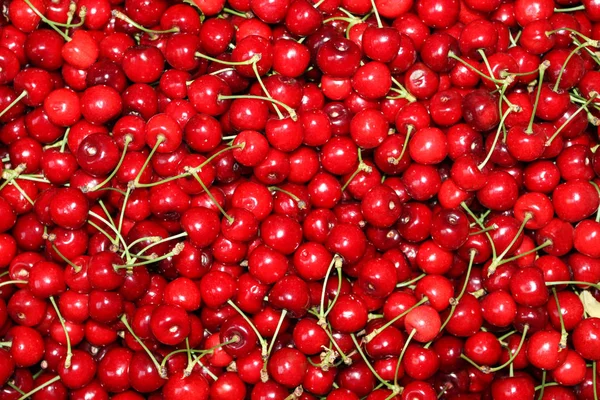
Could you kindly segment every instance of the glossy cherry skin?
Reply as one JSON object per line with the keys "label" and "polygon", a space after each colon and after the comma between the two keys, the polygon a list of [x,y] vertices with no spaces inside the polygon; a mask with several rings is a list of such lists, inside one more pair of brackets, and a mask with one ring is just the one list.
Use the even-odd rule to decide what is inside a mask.
{"label": "glossy cherry skin", "polygon": [[597,318],[587,318],[579,323],[573,332],[573,337],[575,350],[583,357],[588,360],[598,360],[600,357],[596,347],[591,346],[600,329],[600,320]]}

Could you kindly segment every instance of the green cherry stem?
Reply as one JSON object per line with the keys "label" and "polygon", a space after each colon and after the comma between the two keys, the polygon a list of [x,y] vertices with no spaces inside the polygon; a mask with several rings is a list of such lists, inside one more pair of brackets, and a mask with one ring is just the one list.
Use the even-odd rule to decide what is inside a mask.
{"label": "green cherry stem", "polygon": [[256,64],[261,58],[260,54],[256,54],[250,58],[246,60],[242,61],[231,61],[221,60],[217,58],[212,57],[196,51],[195,56],[201,58],[220,64],[230,66],[240,66]]}
{"label": "green cherry stem", "polygon": [[261,355],[265,360],[268,353],[268,347],[267,342],[260,333],[254,324],[231,299],[226,302],[239,313],[246,321],[254,331],[258,338],[259,342],[261,346]]}
{"label": "green cherry stem", "polygon": [[24,98],[28,95],[28,92],[25,90],[22,91],[5,109],[0,112],[0,118],[13,107],[17,104]]}
{"label": "green cherry stem", "polygon": [[131,327],[129,323],[125,314],[123,314],[120,319],[125,327],[133,337],[140,345],[148,355],[152,361],[162,379],[166,379],[166,370],[161,368],[161,364],[159,364],[154,355],[146,345],[135,333]]}
{"label": "green cherry stem", "polygon": [[361,149],[359,147],[358,150],[358,165],[356,169],[349,178],[343,186],[342,185],[341,191],[344,192],[348,186],[352,181],[360,172],[364,172],[368,173],[372,172],[372,167],[369,166],[363,162]]}
{"label": "green cherry stem", "polygon": [[306,203],[297,196],[291,192],[287,190],[280,188],[276,186],[270,186],[269,185],[268,190],[274,192],[279,192],[283,193],[287,195],[294,200],[297,204],[298,208],[302,210],[306,208]]}
{"label": "green cherry stem", "polygon": [[394,388],[393,385],[382,379],[372,366],[362,349],[362,347],[358,342],[354,333],[351,333],[350,335],[355,346],[358,352],[361,356],[363,360],[368,367],[376,378],[380,382],[391,390],[395,389]]}
{"label": "green cherry stem", "polygon": [[145,27],[132,20],[132,19],[119,10],[113,10],[112,15],[116,18],[120,19],[138,29],[143,32],[147,33],[154,36],[160,34],[176,33],[180,31],[179,27],[175,26],[167,30],[152,30]]}
{"label": "green cherry stem", "polygon": [[[469,281],[470,276],[472,269],[474,259],[477,253],[475,250],[471,250],[469,263],[464,283],[458,296],[454,297],[449,300],[451,307],[448,315],[442,324],[440,328],[439,332],[442,332],[453,316],[455,311],[466,291]],[[429,341],[424,347],[429,348],[433,341]]]}
{"label": "green cherry stem", "polygon": [[411,311],[425,303],[430,300],[425,296],[418,302],[386,323],[380,327],[373,330],[372,332],[365,336],[364,343],[368,343],[380,333],[392,325],[397,321],[408,314]]}
{"label": "green cherry stem", "polygon": [[523,231],[528,221],[534,217],[530,213],[526,213],[522,222],[517,232],[513,238],[510,243],[500,255],[496,259],[492,261],[490,268],[494,267],[494,270],[498,265],[498,263],[502,261],[502,260],[514,245]]}
{"label": "green cherry stem", "polygon": [[566,67],[573,56],[583,48],[586,47],[590,46],[594,47],[595,43],[597,45],[596,41],[592,42],[586,41],[580,44],[572,50],[565,60],[554,85],[553,89],[555,92],[558,91],[561,79],[566,69]]}
{"label": "green cherry stem", "polygon": [[102,182],[92,188],[87,190],[92,192],[97,190],[101,188],[105,185],[110,182],[117,173],[123,162],[129,145],[133,139],[130,134],[125,137],[125,142],[123,150],[121,154],[121,156],[117,165],[109,176]]}
{"label": "green cherry stem", "polygon": [[197,181],[211,201],[219,210],[229,223],[229,224],[233,224],[234,220],[223,208],[215,198],[208,188],[206,186],[195,170],[190,168],[188,170]]}
{"label": "green cherry stem", "polygon": [[[476,216],[464,201],[463,203],[462,201],[461,206],[473,219],[476,223],[481,229],[485,229],[486,228],[481,219]],[[484,233],[490,244],[492,251],[492,259],[496,259],[496,251],[494,243],[491,236],[488,232],[484,232]],[[485,218],[485,216],[481,218]]]}
{"label": "green cherry stem", "polygon": [[264,96],[248,95],[220,95],[218,96],[218,100],[227,100],[231,99],[232,100],[245,98],[246,99],[255,99],[260,100],[267,101],[280,106],[286,110],[290,117],[293,121],[297,121],[298,117],[294,109],[293,109],[284,103],[278,100]]}
{"label": "green cherry stem", "polygon": [[542,377],[541,388],[540,393],[538,397],[538,400],[542,400],[544,393],[546,385],[547,370],[543,370],[542,373]]}
{"label": "green cherry stem", "polygon": [[[251,64],[252,66],[253,71],[262,90],[267,98],[268,98],[272,101],[273,99],[266,87],[262,79],[258,70],[258,67],[256,62],[255,62]],[[273,103],[273,106],[277,115],[278,115],[279,119],[284,119],[284,117],[276,103]]]}
{"label": "green cherry stem", "polygon": [[326,323],[325,303],[326,291],[326,287],[330,276],[332,272],[334,267],[338,270],[338,274],[342,267],[342,259],[339,255],[335,254],[332,259],[329,265],[324,280],[320,300],[320,304],[318,317],[318,321],[319,325],[324,326]]}
{"label": "green cherry stem", "polygon": [[64,40],[68,42],[72,40],[70,37],[61,30],[60,30],[55,22],[50,20],[43,15],[30,1],[31,0],[23,0],[27,5],[43,22],[47,24],[61,36]]}
{"label": "green cherry stem", "polygon": [[489,74],[492,76],[489,76],[482,72],[474,66],[465,61],[461,58],[457,56],[453,53],[449,52],[447,57],[455,60],[459,62],[476,74],[483,78],[492,82],[496,84],[500,84],[504,83],[504,80],[495,78],[494,79],[493,74]]}
{"label": "green cherry stem", "polygon": [[403,145],[400,155],[396,158],[391,157],[387,159],[389,163],[395,165],[399,164],[407,149],[410,138],[411,135],[414,129],[414,125],[408,125],[407,127],[407,131]]}
{"label": "green cherry stem", "polygon": [[487,366],[480,366],[463,354],[462,353],[460,357],[478,369],[482,372],[487,374],[492,373],[499,371],[512,364],[514,360],[517,356],[521,350],[525,341],[526,335],[529,329],[529,325],[525,323],[523,330],[520,342],[515,352],[511,354],[508,360],[504,364],[491,368]]}
{"label": "green cherry stem", "polygon": [[71,360],[73,355],[71,345],[70,335],[69,334],[66,326],[65,321],[59,309],[53,296],[50,296],[49,299],[56,313],[65,335],[67,351],[65,358],[64,365],[65,368],[68,369],[71,367]]}
{"label": "green cherry stem", "polygon": [[371,2],[372,8],[376,18],[377,24],[378,27],[381,28],[383,27],[381,19],[376,6],[375,0],[371,0]]}
{"label": "green cherry stem", "polygon": [[598,95],[598,92],[591,91],[590,94],[590,98],[578,109],[562,124],[546,142],[546,146],[550,146],[553,141],[562,131],[573,119],[577,115],[581,112],[591,103],[595,100]]}
{"label": "green cherry stem", "polygon": [[33,389],[27,393],[21,396],[18,400],[23,400],[27,399],[33,395],[34,394],[49,386],[58,381],[61,379],[59,375],[56,375],[56,376],[39,386]]}
{"label": "green cherry stem", "polygon": [[420,280],[426,276],[428,275],[424,273],[414,278],[404,282],[402,282],[396,285],[397,288],[407,287],[412,285]]}
{"label": "green cherry stem", "polygon": [[592,366],[592,381],[594,397],[594,400],[598,400],[597,385],[597,361],[593,361]]}
{"label": "green cherry stem", "polygon": [[413,329],[410,333],[406,340],[402,350],[399,356],[396,367],[394,381],[394,387],[397,388],[398,386],[398,375],[399,369],[401,365],[401,361],[402,361],[409,344],[411,341],[413,337],[417,332],[417,330]]}
{"label": "green cherry stem", "polygon": [[491,158],[494,151],[499,138],[501,129],[504,125],[504,122],[508,116],[512,112],[517,112],[520,110],[520,106],[513,105],[509,107],[503,115],[500,121],[491,147],[485,159],[478,165],[478,169],[481,170],[485,167]]}
{"label": "green cherry stem", "polygon": [[508,263],[509,263],[518,259],[526,256],[530,254],[535,253],[540,250],[551,245],[552,245],[552,241],[548,239],[540,245],[532,249],[512,257],[504,259],[496,264],[498,266]]}
{"label": "green cherry stem", "polygon": [[561,327],[561,339],[559,345],[561,349],[565,349],[567,346],[568,333],[566,329],[565,328],[564,321],[562,313],[562,311],[555,287],[552,287],[552,291],[553,295],[557,308],[557,312],[558,314]]}
{"label": "green cherry stem", "polygon": [[539,81],[536,95],[533,108],[531,117],[527,128],[524,132],[531,134],[533,131],[533,126],[535,118],[535,113],[537,109],[542,88],[543,84],[543,80],[546,69],[550,66],[550,62],[546,59],[539,67],[539,77],[538,81]]}

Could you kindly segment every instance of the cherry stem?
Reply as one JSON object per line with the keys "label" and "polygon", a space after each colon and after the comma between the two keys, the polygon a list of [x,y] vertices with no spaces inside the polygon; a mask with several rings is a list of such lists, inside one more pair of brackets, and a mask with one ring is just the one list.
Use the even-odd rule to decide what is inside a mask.
{"label": "cherry stem", "polygon": [[224,100],[233,99],[231,100],[240,99],[255,99],[259,100],[268,101],[276,105],[278,105],[285,109],[288,113],[293,121],[297,121],[298,119],[297,115],[294,109],[293,109],[284,103],[276,99],[263,96],[249,95],[222,95],[218,95],[218,100]]}
{"label": "cherry stem", "polygon": [[575,11],[581,11],[585,10],[585,6],[583,5],[578,5],[580,6],[576,6],[568,8],[555,8],[554,11],[556,13],[569,13]]}
{"label": "cherry stem", "polygon": [[368,173],[372,172],[372,167],[369,166],[363,162],[362,156],[362,152],[360,148],[358,148],[358,165],[356,169],[349,178],[343,186],[342,186],[341,190],[343,193],[352,181],[361,171],[364,172]]}
{"label": "cherry stem", "polygon": [[491,368],[487,366],[480,366],[473,361],[464,354],[461,354],[460,358],[464,359],[466,361],[470,364],[478,369],[482,372],[486,374],[493,373],[499,371],[512,364],[514,360],[518,355],[522,348],[525,341],[526,335],[529,329],[529,325],[525,324],[523,328],[521,339],[517,348],[515,352],[510,354],[509,359],[502,365]]}
{"label": "cherry stem", "polygon": [[428,275],[424,273],[408,281],[402,282],[396,285],[397,288],[405,287],[410,286],[415,283],[417,282],[426,276]]}
{"label": "cherry stem", "polygon": [[[189,350],[191,352],[196,352],[201,353],[195,357],[191,363],[188,363],[188,365],[184,371],[184,376],[188,376],[192,373],[194,366],[199,362],[208,373],[208,369],[200,363],[201,358],[207,355],[212,353],[216,350],[227,345],[239,342],[240,338],[238,336],[234,336],[231,340],[224,342],[207,349],[201,350]],[[218,378],[212,374],[211,377],[216,380]],[[176,353],[174,352],[167,355],[170,356]],[[186,349],[182,349],[182,351],[189,351]],[[165,368],[164,367],[161,363],[161,367]]]}
{"label": "cherry stem", "polygon": [[196,52],[194,56],[205,59],[212,62],[224,65],[233,66],[241,66],[255,64],[261,59],[261,54],[256,54],[250,58],[246,60],[242,61],[229,61],[223,60],[209,56],[199,52]]}
{"label": "cherry stem", "polygon": [[178,349],[173,351],[165,356],[161,362],[160,365],[161,370],[167,371],[166,370],[166,365],[169,359],[173,356],[177,354],[184,353],[188,353],[188,365],[190,365],[193,361],[193,360],[191,356],[192,353],[203,353],[204,351],[205,350],[200,350],[190,349],[189,346],[189,339],[188,341],[186,337],[186,349]]}
{"label": "cherry stem", "polygon": [[361,346],[358,342],[354,333],[351,333],[350,335],[355,346],[357,350],[363,359],[363,360],[373,374],[378,380],[379,381],[387,387],[392,390],[394,389],[394,386],[390,384],[386,381],[382,379],[372,366],[368,359],[364,353]]}
{"label": "cherry stem", "polygon": [[23,400],[27,399],[32,396],[32,395],[45,388],[60,380],[61,379],[59,375],[56,375],[56,376],[39,386],[33,389],[27,393],[21,396],[18,400]]}
{"label": "cherry stem", "polygon": [[9,183],[14,186],[27,201],[32,205],[34,205],[34,203],[32,199],[29,196],[21,187],[18,183],[16,179]]}
{"label": "cherry stem", "polygon": [[568,332],[565,328],[562,312],[562,311],[557,294],[556,289],[555,287],[552,287],[552,291],[555,302],[556,302],[557,310],[561,327],[561,339],[559,345],[560,349],[565,349],[567,345]]}
{"label": "cherry stem", "polygon": [[378,27],[381,28],[383,27],[382,22],[375,3],[375,0],[371,0],[371,2],[372,8],[376,18]]}
{"label": "cherry stem", "polygon": [[297,196],[291,192],[287,190],[280,188],[276,186],[269,186],[268,189],[270,191],[275,191],[283,193],[287,195],[293,199],[297,204],[298,208],[302,210],[306,208],[306,203]]}
{"label": "cherry stem", "polygon": [[572,57],[580,50],[585,47],[592,46],[593,48],[596,43],[588,42],[590,41],[586,41],[580,44],[572,50],[565,60],[560,70],[559,74],[555,83],[553,89],[555,92],[559,89],[559,85],[564,72],[565,71],[568,64]]}
{"label": "cherry stem", "polygon": [[145,27],[132,20],[132,19],[120,11],[118,10],[113,10],[112,13],[114,17],[122,20],[143,32],[147,33],[154,36],[161,34],[176,33],[180,31],[179,27],[175,26],[167,30],[152,30]]}
{"label": "cherry stem", "polygon": [[245,314],[231,299],[226,302],[232,307],[243,317],[253,330],[257,336],[261,347],[261,354],[263,359],[265,360],[268,354],[268,348],[266,340],[263,337],[258,330],[255,325]]}
{"label": "cherry stem", "polygon": [[510,105],[502,117],[499,124],[491,147],[482,163],[478,164],[478,169],[481,171],[487,164],[491,158],[497,144],[500,133],[506,119],[511,112],[518,112],[520,109],[520,107],[515,105]]}
{"label": "cherry stem", "polygon": [[[450,299],[449,301],[451,308],[448,315],[443,323],[440,328],[439,332],[442,332],[451,319],[456,309],[465,293],[468,286],[470,276],[475,257],[477,253],[474,249],[470,251],[470,258],[468,268],[466,274],[465,280],[462,287],[461,291],[458,296]],[[432,341],[429,342],[423,347],[428,348],[433,343],[433,339]]]}
{"label": "cherry stem", "polygon": [[67,353],[65,357],[64,366],[68,370],[71,366],[71,360],[73,355],[71,346],[71,342],[69,334],[66,326],[65,321],[57,305],[53,296],[50,296],[49,299],[56,313],[65,335],[66,341]]}
{"label": "cherry stem", "polygon": [[499,337],[498,336],[498,340],[502,342],[503,341],[507,338],[516,333],[518,332],[515,330],[513,330]]}
{"label": "cherry stem", "polygon": [[235,71],[235,68],[230,67],[226,67],[209,73],[209,75],[218,75],[222,73],[233,71]]}
{"label": "cherry stem", "polygon": [[[263,82],[258,70],[257,63],[255,62],[253,63],[252,64],[252,68],[254,73],[261,88],[264,93],[264,95],[270,99],[271,100],[273,100],[273,98],[270,94]],[[283,115],[277,106],[276,103],[273,103],[273,106],[277,115],[278,115],[279,119],[284,119]]]}
{"label": "cherry stem", "polygon": [[[115,228],[113,224],[112,224],[104,218],[93,211],[89,211],[89,215],[101,221],[113,231],[116,235],[115,241],[113,243],[116,247],[120,242],[123,248],[127,249],[127,244],[120,232]],[[127,260],[130,260],[130,256],[128,250],[126,253]],[[92,222],[88,220],[88,223],[92,224]],[[110,238],[107,234],[106,236]],[[91,225],[94,226],[95,224]]]}
{"label": "cherry stem", "polygon": [[[168,238],[162,238],[158,236],[154,237],[146,238],[140,238],[143,239],[147,239],[156,238],[159,240],[152,240],[152,243],[151,243],[141,250],[136,256],[140,256],[153,247],[166,242],[179,239],[182,238],[187,237],[187,232],[183,232],[176,235],[167,237]],[[129,246],[133,246],[134,242]]]}
{"label": "cherry stem", "polygon": [[158,372],[161,378],[166,379],[166,371],[161,368],[161,364],[159,364],[156,358],[150,350],[146,345],[135,333],[131,327],[127,320],[127,315],[123,314],[120,319],[125,327],[133,337],[140,345],[148,355],[152,361]]}
{"label": "cherry stem", "polygon": [[[484,229],[486,228],[480,218],[479,218],[473,213],[465,202],[461,202],[461,206],[471,217],[480,228]],[[492,259],[496,259],[496,251],[494,243],[489,233],[490,232],[484,232],[490,244],[492,251]],[[489,210],[483,215],[482,219],[489,214]]]}
{"label": "cherry stem", "polygon": [[494,230],[498,228],[498,226],[494,224],[490,225],[490,226],[475,232],[470,233],[469,235],[471,236],[476,235]]}
{"label": "cherry stem", "polygon": [[543,84],[543,80],[546,69],[550,66],[550,62],[546,59],[539,67],[539,80],[538,87],[535,99],[531,117],[527,128],[524,132],[531,134],[533,131],[533,126],[535,118],[535,114],[537,109],[542,88]]}
{"label": "cherry stem", "polygon": [[408,145],[412,131],[414,130],[414,126],[412,125],[408,125],[407,127],[407,131],[403,145],[400,155],[396,158],[390,157],[388,160],[388,162],[394,165],[395,165],[399,164],[408,147]]}
{"label": "cherry stem", "polygon": [[133,182],[133,186],[138,188],[141,187],[146,187],[139,183],[139,181],[144,171],[147,167],[150,161],[160,145],[160,144],[166,140],[165,136],[161,134],[160,133],[157,137],[157,141],[156,142],[141,168]]}
{"label": "cherry stem", "polygon": [[[127,247],[129,249],[138,244],[145,241],[150,241],[151,243],[152,244],[161,240],[161,236],[151,236],[149,237],[142,237],[135,240],[130,243]],[[140,255],[150,246],[148,246],[141,251],[136,255]]]}
{"label": "cherry stem", "polygon": [[[164,183],[191,176],[191,168],[190,170],[181,174],[173,176],[154,182],[145,184],[137,183],[136,182],[134,186],[137,188],[147,188],[157,186]],[[215,153],[208,158],[204,161],[198,166],[192,169],[196,171],[199,171],[205,166],[224,153],[231,150],[239,148],[242,149],[245,147],[245,143],[240,143],[235,145],[227,147]]]}
{"label": "cherry stem", "polygon": [[239,11],[226,7],[225,6],[222,10],[222,11],[232,15],[235,15],[243,18],[247,18],[251,17],[247,14],[249,13],[243,13]]}
{"label": "cherry stem", "polygon": [[342,21],[346,22],[350,24],[355,24],[360,21],[360,20],[356,18],[340,17],[332,17],[325,19],[323,22],[324,24],[335,21]]}
{"label": "cherry stem", "polygon": [[21,395],[25,395],[26,393],[21,390],[21,388],[20,388],[13,383],[10,380],[6,382],[7,385],[16,391]]}
{"label": "cherry stem", "polygon": [[339,354],[342,359],[342,362],[348,364],[352,362],[352,359],[350,358],[344,353],[330,333],[330,329],[325,329],[327,328],[323,327],[323,330],[327,335],[330,341],[330,345],[334,345],[333,346]]}
{"label": "cherry stem", "polygon": [[510,243],[498,257],[492,261],[490,267],[495,269],[502,260],[514,245],[523,231],[527,222],[533,218],[533,215],[530,213],[526,213],[522,222],[517,232],[513,238]]}
{"label": "cherry stem", "polygon": [[547,371],[545,370],[542,371],[542,375],[541,390],[539,396],[538,395],[538,400],[542,400],[546,385],[546,379]]}
{"label": "cherry stem", "polygon": [[27,5],[43,22],[47,24],[61,36],[64,40],[68,42],[71,41],[71,38],[61,30],[57,27],[57,23],[48,19],[45,15],[38,10],[30,1],[31,0],[23,0]]}
{"label": "cherry stem", "polygon": [[338,283],[338,285],[337,290],[332,301],[330,302],[324,315],[326,318],[329,313],[330,313],[337,301],[339,297],[341,290],[343,280],[343,276],[342,272],[341,267],[337,269]]}
{"label": "cherry stem", "polygon": [[229,224],[233,224],[234,220],[223,208],[215,198],[194,169],[189,169],[190,172],[200,185],[213,204],[215,205],[227,220]]}
{"label": "cherry stem", "polygon": [[118,243],[118,239],[116,239],[111,236],[102,228],[92,221],[88,219],[87,223],[89,224],[101,233],[110,240],[112,245],[116,247],[118,247],[119,241]]}
{"label": "cherry stem", "polygon": [[[271,339],[267,352],[267,359],[271,353],[276,341],[276,339],[280,331],[282,325],[287,313],[287,310],[283,309],[277,325],[276,329],[272,338]],[[266,368],[266,363],[265,366]]]}
{"label": "cherry stem", "polygon": [[[113,264],[113,268],[116,270],[122,269],[126,269],[131,270],[131,268],[141,266],[152,264],[169,258],[178,255],[183,249],[183,243],[178,243],[171,251],[161,256],[157,256],[154,254],[150,256],[147,260],[139,262],[128,263],[121,265]],[[135,262],[135,257],[131,260]]]}
{"label": "cherry stem", "polygon": [[552,142],[562,131],[571,121],[577,115],[583,110],[591,103],[593,102],[598,95],[598,93],[593,91],[591,92],[590,93],[590,98],[578,109],[564,122],[546,142],[546,146],[550,146]]}
{"label": "cherry stem", "polygon": [[571,33],[571,35],[574,35],[579,37],[585,41],[586,42],[593,43],[593,47],[600,47],[600,41],[592,39],[580,32],[574,29],[565,27],[564,27],[550,31],[545,32],[546,36],[550,36],[557,33],[566,31],[567,32]]}
{"label": "cherry stem", "polygon": [[480,76],[481,77],[490,81],[497,84],[504,83],[504,80],[498,79],[493,77],[493,75],[489,76],[479,70],[479,69],[465,61],[461,58],[457,56],[453,53],[449,52],[447,57],[455,60],[463,64],[464,65],[473,72]]}
{"label": "cherry stem", "polygon": [[590,282],[580,281],[551,281],[549,282],[545,282],[546,287],[547,286],[551,286],[570,285],[577,285],[589,287],[592,287],[600,290],[600,284],[596,283],[596,284]]}
{"label": "cherry stem", "polygon": [[0,190],[1,190],[7,185],[11,183],[20,176],[22,172],[26,169],[26,165],[25,164],[21,164],[16,167],[16,168],[12,170],[8,169],[5,169],[2,173],[1,177],[6,180],[0,186]]}
{"label": "cherry stem", "polygon": [[403,97],[404,98],[410,102],[415,102],[417,98],[413,96],[396,78],[392,77],[393,82],[398,88]]}
{"label": "cherry stem", "polygon": [[5,109],[0,112],[0,118],[7,112],[24,98],[28,95],[28,92],[25,90],[22,91]]}
{"label": "cherry stem", "polygon": [[[493,71],[490,65],[484,50],[480,48],[480,49],[477,50],[478,53],[481,57],[491,78],[495,77],[494,76]],[[493,81],[495,82],[497,89],[498,87],[498,82]],[[502,81],[505,82],[505,81],[506,80]]]}
{"label": "cherry stem", "polygon": [[65,257],[55,244],[54,245],[53,240],[50,240],[53,236],[55,240],[55,235],[51,234],[52,235],[48,235],[48,238],[51,243],[52,248],[57,254],[66,264],[70,266],[77,272],[81,269],[81,268]]}
{"label": "cherry stem", "polygon": [[20,284],[24,285],[28,284],[28,281],[20,280],[11,280],[9,281],[1,282],[0,285],[0,287],[7,286],[13,284]]}
{"label": "cherry stem", "polygon": [[97,190],[101,188],[106,184],[110,182],[117,173],[121,166],[125,158],[129,143],[133,140],[131,136],[127,135],[125,138],[125,143],[121,156],[117,165],[109,176],[102,182],[92,188],[87,190],[92,192]]}
{"label": "cherry stem", "polygon": [[397,362],[395,373],[394,383],[394,387],[398,388],[398,384],[397,382],[399,369],[401,365],[401,361],[402,361],[409,344],[411,341],[413,337],[417,332],[417,330],[413,329],[410,333],[406,340]]}
{"label": "cherry stem", "polygon": [[421,300],[409,308],[392,319],[385,324],[380,327],[375,329],[370,333],[366,335],[364,340],[367,344],[375,337],[380,333],[386,329],[391,326],[400,319],[405,316],[414,309],[420,306],[425,303],[429,300],[427,296],[424,296]]}
{"label": "cherry stem", "polygon": [[592,364],[592,381],[594,397],[594,400],[598,400],[597,387],[597,361],[593,361]]}
{"label": "cherry stem", "polygon": [[12,341],[8,341],[4,342],[0,342],[0,347],[10,348],[12,344]]}
{"label": "cherry stem", "polygon": [[325,325],[326,321],[325,317],[329,311],[329,306],[326,314],[325,310],[325,303],[326,287],[331,273],[334,267],[335,267],[339,275],[341,275],[341,270],[343,262],[342,258],[339,255],[335,254],[332,259],[329,265],[325,276],[321,294],[319,312],[318,316],[319,320],[318,321],[319,325]]}
{"label": "cherry stem", "polygon": [[535,248],[514,256],[509,258],[504,259],[496,265],[498,266],[511,262],[528,255],[536,252],[542,249],[551,245],[552,245],[552,241],[551,240],[547,240]]}

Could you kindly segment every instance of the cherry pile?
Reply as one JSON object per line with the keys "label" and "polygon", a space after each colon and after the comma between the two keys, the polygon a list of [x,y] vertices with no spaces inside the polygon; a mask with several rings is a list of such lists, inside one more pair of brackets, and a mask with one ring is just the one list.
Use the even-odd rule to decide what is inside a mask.
{"label": "cherry pile", "polygon": [[0,400],[138,400],[207,399],[220,400],[596,400],[600,399],[600,139],[600,0],[141,0],[4,0],[0,34]]}

